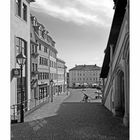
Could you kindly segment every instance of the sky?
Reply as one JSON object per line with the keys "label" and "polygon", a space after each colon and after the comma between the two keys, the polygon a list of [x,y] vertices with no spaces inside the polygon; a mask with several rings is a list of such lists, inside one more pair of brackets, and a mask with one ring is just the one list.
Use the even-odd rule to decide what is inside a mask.
{"label": "sky", "polygon": [[39,22],[44,25],[49,34],[53,39],[56,43],[56,48],[58,51],[58,58],[63,59],[66,63],[67,69],[73,68],[76,64],[79,65],[85,64],[88,65],[92,65],[96,64],[101,67],[103,62],[104,56],[104,51],[106,47],[107,43],[112,22],[114,12],[113,7],[113,0],[35,0],[37,1],[31,4],[31,11],[32,15],[36,16]]}

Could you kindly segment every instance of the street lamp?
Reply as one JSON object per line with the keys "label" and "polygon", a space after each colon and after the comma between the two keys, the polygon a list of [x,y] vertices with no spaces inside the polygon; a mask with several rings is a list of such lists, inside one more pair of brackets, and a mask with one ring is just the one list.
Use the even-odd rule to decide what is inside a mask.
{"label": "street lamp", "polygon": [[50,82],[51,86],[51,102],[53,102],[53,95],[52,90],[52,86],[54,82],[51,78]]}
{"label": "street lamp", "polygon": [[20,83],[21,93],[21,97],[20,110],[20,121],[21,123],[24,122],[24,111],[23,108],[24,110],[23,103],[24,96],[23,93],[23,89],[22,85],[23,87],[22,82],[22,76],[23,64],[24,66],[26,59],[26,57],[23,53],[22,55],[22,51],[21,53],[17,55],[16,59],[18,64],[19,64],[21,73]]}

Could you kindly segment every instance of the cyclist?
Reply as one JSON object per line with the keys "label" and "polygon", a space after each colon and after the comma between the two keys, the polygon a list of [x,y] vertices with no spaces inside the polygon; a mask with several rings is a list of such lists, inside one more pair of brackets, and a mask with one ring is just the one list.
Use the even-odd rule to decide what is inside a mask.
{"label": "cyclist", "polygon": [[88,95],[84,94],[83,101],[87,102],[88,100]]}

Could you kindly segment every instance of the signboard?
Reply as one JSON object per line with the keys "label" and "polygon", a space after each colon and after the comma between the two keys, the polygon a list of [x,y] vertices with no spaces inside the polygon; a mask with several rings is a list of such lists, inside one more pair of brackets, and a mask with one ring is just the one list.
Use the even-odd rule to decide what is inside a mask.
{"label": "signboard", "polygon": [[19,77],[20,75],[20,69],[16,68],[14,69],[13,70],[13,77]]}

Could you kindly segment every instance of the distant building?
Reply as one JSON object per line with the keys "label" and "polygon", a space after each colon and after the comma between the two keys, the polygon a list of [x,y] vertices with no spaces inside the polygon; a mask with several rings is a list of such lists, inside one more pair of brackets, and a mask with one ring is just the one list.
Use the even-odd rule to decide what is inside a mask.
{"label": "distant building", "polygon": [[[14,73],[13,73],[15,68],[20,68],[16,60],[16,56],[21,53],[25,55],[27,59],[25,64],[23,67],[23,83],[24,105],[24,109],[26,112],[29,108],[29,105],[27,101],[28,100],[30,99],[30,2],[34,2],[34,0],[11,0],[10,15],[11,20],[10,29],[10,63],[11,79],[10,83],[11,103],[10,101],[11,107],[13,104],[15,108],[17,104],[16,113],[20,110],[19,105],[21,101],[21,95],[20,80],[20,76],[18,77],[14,77]],[[11,116],[13,113],[11,108],[11,110]]]}
{"label": "distant building", "polygon": [[105,54],[103,63],[100,77],[103,79],[103,103],[113,114],[122,118],[123,119],[123,123],[127,126],[129,125],[129,52],[129,4],[129,0],[114,0],[115,5],[114,7],[115,11],[113,20],[111,28],[107,46],[105,50]]}
{"label": "distant building", "polygon": [[61,94],[61,93],[65,92],[66,88],[66,82],[67,84],[66,79],[66,69],[65,62],[62,60],[58,58],[57,59],[57,77],[56,90],[57,94]]}
{"label": "distant building", "polygon": [[96,65],[77,65],[73,68],[69,70],[69,87],[87,86],[91,86],[90,87],[94,85],[95,84],[99,84],[100,82],[100,74],[101,68],[95,64]]}

